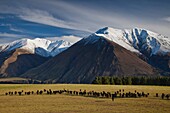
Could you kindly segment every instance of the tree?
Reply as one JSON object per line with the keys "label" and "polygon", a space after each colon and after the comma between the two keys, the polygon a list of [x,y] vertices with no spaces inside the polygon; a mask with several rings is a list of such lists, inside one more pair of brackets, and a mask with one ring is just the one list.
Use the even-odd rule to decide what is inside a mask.
{"label": "tree", "polygon": [[108,76],[104,76],[103,78],[102,76],[102,84],[110,84],[110,81]]}
{"label": "tree", "polygon": [[132,85],[132,81],[131,77],[126,77],[125,81],[126,79],[126,85]]}
{"label": "tree", "polygon": [[110,84],[113,85],[115,84],[114,79],[114,77],[110,77]]}
{"label": "tree", "polygon": [[101,77],[95,77],[94,81],[91,83],[96,84],[102,84],[102,82]]}
{"label": "tree", "polygon": [[127,77],[123,77],[121,78],[122,82],[123,85],[127,85],[126,78]]}
{"label": "tree", "polygon": [[117,77],[114,79],[115,85],[122,85],[122,80],[118,77]]}
{"label": "tree", "polygon": [[147,81],[146,76],[145,78],[144,76],[140,78],[140,85],[146,85]]}
{"label": "tree", "polygon": [[168,76],[164,76],[150,77],[144,76],[140,77],[142,76],[128,77],[117,77],[111,76],[113,77],[105,76],[104,77],[100,76],[101,77],[95,77],[95,80],[91,83],[96,84],[108,84],[123,85],[159,85],[170,86],[170,77]]}

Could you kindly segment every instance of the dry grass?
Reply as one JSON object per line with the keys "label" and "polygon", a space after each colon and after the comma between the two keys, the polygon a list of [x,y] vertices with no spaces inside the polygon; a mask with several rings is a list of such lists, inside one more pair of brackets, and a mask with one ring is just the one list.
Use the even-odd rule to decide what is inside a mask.
{"label": "dry grass", "polygon": [[[155,97],[155,93],[160,93],[158,94],[165,93],[170,93],[170,87],[162,86],[126,86],[104,85],[89,85],[77,84],[79,85],[73,84],[60,84],[34,85],[30,85],[12,84],[10,85],[0,85],[0,113],[81,113],[116,113],[150,113],[169,113],[170,109],[170,100],[162,100],[160,97],[158,98]],[[111,99],[107,99],[95,98],[78,96],[60,95],[59,94],[55,95],[40,95],[18,96],[5,96],[4,93],[10,91],[22,91],[20,90],[29,91],[34,91],[44,89],[50,89],[54,90],[65,89],[75,90],[79,91],[79,89],[90,91],[90,90],[101,91],[106,91],[113,92],[120,89],[125,89],[125,93],[129,91],[134,92],[134,90],[141,91],[143,91],[150,94],[148,98],[116,98],[114,102],[111,101]]]}
{"label": "dry grass", "polygon": [[24,78],[12,77],[10,78],[0,78],[0,82],[3,81],[1,82],[5,81],[9,81],[22,80],[28,80]]}

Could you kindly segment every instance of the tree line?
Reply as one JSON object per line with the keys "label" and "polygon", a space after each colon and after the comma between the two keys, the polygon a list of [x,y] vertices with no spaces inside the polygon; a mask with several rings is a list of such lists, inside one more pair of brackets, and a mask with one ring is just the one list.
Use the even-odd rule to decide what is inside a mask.
{"label": "tree line", "polygon": [[119,85],[155,85],[166,86],[170,86],[170,77],[166,76],[148,77],[146,76],[141,76],[135,77],[137,76],[133,77],[134,76],[130,77],[126,77],[110,76],[98,76],[93,80],[92,84],[104,84]]}

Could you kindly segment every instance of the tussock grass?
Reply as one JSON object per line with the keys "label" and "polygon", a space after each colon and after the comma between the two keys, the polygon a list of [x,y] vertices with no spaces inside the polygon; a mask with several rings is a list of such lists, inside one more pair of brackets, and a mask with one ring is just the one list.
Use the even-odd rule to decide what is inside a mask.
{"label": "tussock grass", "polygon": [[[22,84],[1,84],[0,87],[0,113],[140,113],[169,113],[170,109],[170,100],[162,100],[161,97],[155,97],[156,92],[157,93],[162,94],[160,93],[170,94],[170,87],[166,86],[134,86],[128,85],[130,86],[114,85],[97,85],[75,84]],[[71,96],[62,94],[62,95],[58,94],[56,95],[45,95],[47,94],[40,95],[12,96],[8,96],[4,95],[5,92],[12,91],[22,91],[20,90],[29,91],[33,91],[47,89],[58,90],[66,88],[64,89],[66,89],[79,91],[80,89],[90,91],[92,90],[97,91],[107,91],[112,92],[116,91],[120,89],[124,89],[126,93],[130,91],[133,92],[136,90],[140,92],[145,91],[143,92],[150,93],[150,94],[148,98],[116,98],[114,102],[110,99],[102,98],[96,98],[77,96]]]}

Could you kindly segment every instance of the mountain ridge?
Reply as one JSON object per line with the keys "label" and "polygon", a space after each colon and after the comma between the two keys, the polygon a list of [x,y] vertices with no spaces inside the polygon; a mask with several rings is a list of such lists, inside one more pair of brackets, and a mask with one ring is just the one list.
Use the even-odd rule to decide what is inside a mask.
{"label": "mountain ridge", "polygon": [[52,40],[37,38],[33,39],[29,39],[25,38],[26,39],[17,40],[10,43],[5,44],[1,45],[0,46],[0,52],[12,51],[13,50],[20,48],[20,49],[24,49],[34,54],[34,53],[40,55],[44,57],[48,57],[52,56],[52,57],[56,55],[66,49],[72,45],[72,43],[62,40],[50,41]]}
{"label": "mountain ridge", "polygon": [[18,76],[24,73],[29,70],[29,69],[34,68],[42,64],[48,60],[66,49],[73,44],[70,44],[72,43],[63,40],[49,41],[51,40],[37,38],[35,39],[25,39],[17,40],[13,42],[1,45],[0,48],[0,57],[1,55],[0,62],[0,76],[3,77]]}
{"label": "mountain ridge", "polygon": [[[117,43],[127,49],[133,52],[142,52],[147,50],[148,49],[152,50],[150,51],[152,52],[147,54],[151,55],[149,56],[153,55],[161,53],[161,54],[165,54],[170,52],[170,38],[164,36],[160,34],[156,33],[153,32],[142,28],[126,29],[117,29],[109,27],[105,27],[105,28],[100,29],[92,35],[95,35],[102,36],[108,39]],[[134,48],[129,48],[132,47]],[[143,51],[141,50],[144,49]]]}
{"label": "mountain ridge", "polygon": [[[124,30],[107,27],[100,29],[94,33],[73,44],[63,41],[51,41],[44,39],[35,39],[31,41],[41,41],[36,43],[41,44],[38,46],[34,46],[35,43],[31,43],[31,47],[35,50],[29,51],[29,54],[41,55],[39,56],[32,56],[36,58],[40,57],[50,57],[49,60],[42,58],[40,59],[44,59],[44,62],[40,62],[34,61],[37,65],[28,66],[24,72],[20,73],[17,69],[13,71],[12,67],[16,66],[20,67],[19,64],[24,65],[20,62],[26,60],[27,63],[29,61],[25,58],[31,59],[31,56],[32,55],[23,55],[16,60],[17,62],[10,63],[9,69],[7,68],[7,72],[14,72],[19,73],[18,76],[42,80],[49,81],[64,83],[88,83],[96,76],[111,76],[116,75],[121,76],[125,75],[130,76],[135,76],[140,75],[144,76],[159,75],[170,75],[170,39],[164,36],[145,29],[138,28],[130,29],[124,29]],[[24,47],[22,41],[16,46],[20,49],[30,50],[28,46]],[[10,46],[0,46],[0,50],[11,50]],[[70,77],[71,75],[75,80]],[[30,65],[29,63],[26,64]],[[40,43],[43,42],[43,44]]]}
{"label": "mountain ridge", "polygon": [[30,70],[22,75],[20,76],[23,77],[35,79],[36,79],[48,82],[50,81],[54,83],[91,83],[96,76],[125,76],[123,75],[130,76],[150,76],[155,74],[154,69],[148,64],[141,59],[134,53],[109,40],[104,38],[105,37],[100,36],[94,37],[98,39],[92,43],[87,43],[89,42],[89,38],[93,38],[93,35],[90,35],[88,38],[85,38],[76,43],[66,50],[43,64],[37,67]]}

